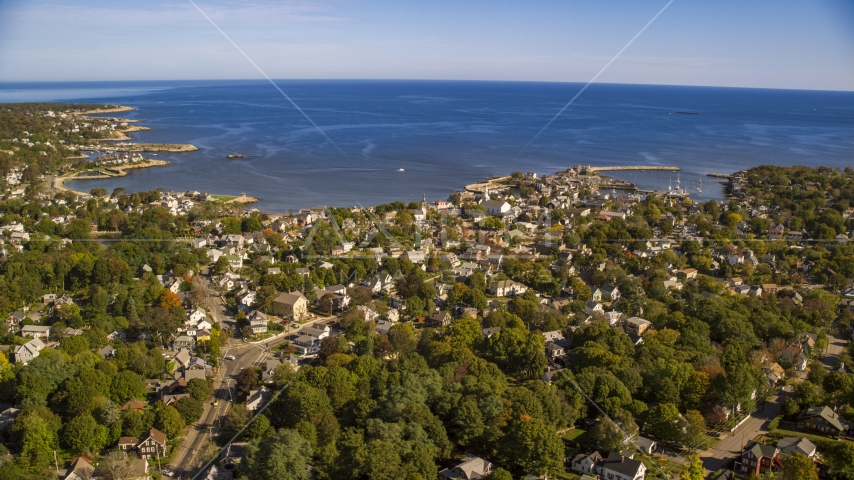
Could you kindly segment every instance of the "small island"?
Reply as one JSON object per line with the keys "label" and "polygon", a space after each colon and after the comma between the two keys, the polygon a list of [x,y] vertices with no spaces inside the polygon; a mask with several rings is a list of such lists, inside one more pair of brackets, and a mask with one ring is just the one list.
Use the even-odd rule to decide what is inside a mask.
{"label": "small island", "polygon": [[225,157],[228,159],[243,159],[244,157],[244,155],[240,154],[230,154]]}

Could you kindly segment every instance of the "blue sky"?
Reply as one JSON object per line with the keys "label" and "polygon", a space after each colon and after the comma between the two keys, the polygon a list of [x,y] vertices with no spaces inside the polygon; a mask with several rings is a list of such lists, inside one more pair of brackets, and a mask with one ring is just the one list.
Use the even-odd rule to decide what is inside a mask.
{"label": "blue sky", "polygon": [[[391,0],[351,0],[235,1],[197,0],[198,5],[272,78],[465,79],[586,82],[666,4],[667,0],[544,0],[533,2],[490,0],[434,0],[427,2]],[[854,0],[677,0],[599,77],[598,82],[707,85],[811,89],[854,90]],[[0,0],[0,81],[150,80],[259,78],[258,72],[222,37],[188,1],[135,0],[89,1]]]}

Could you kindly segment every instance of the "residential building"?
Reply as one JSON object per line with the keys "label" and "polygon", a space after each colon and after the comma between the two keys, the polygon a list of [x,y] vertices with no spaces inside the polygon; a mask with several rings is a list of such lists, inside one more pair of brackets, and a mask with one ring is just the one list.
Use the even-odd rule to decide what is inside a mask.
{"label": "residential building", "polygon": [[118,448],[123,451],[127,452],[132,451],[137,451],[142,459],[147,460],[152,458],[163,457],[166,452],[166,435],[158,430],[153,428],[140,437],[120,437],[118,444]]}
{"label": "residential building", "polygon": [[494,468],[493,464],[479,457],[469,454],[464,458],[462,462],[451,469],[445,469],[439,472],[439,480],[471,480],[482,479],[491,474]]}
{"label": "residential building", "polygon": [[39,356],[41,350],[44,349],[45,345],[39,338],[34,338],[34,339],[22,345],[15,348],[14,353],[14,358],[15,362],[19,362],[25,365],[27,364],[35,358]]}
{"label": "residential building", "polygon": [[92,465],[90,460],[85,457],[81,456],[78,457],[72,462],[70,467],[63,478],[63,480],[89,480],[93,478],[95,469]]}
{"label": "residential building", "polygon": [[646,468],[643,463],[632,458],[613,452],[602,462],[602,471],[601,475],[604,480],[642,480],[645,476]]}
{"label": "residential building", "polygon": [[35,325],[26,325],[21,328],[21,336],[26,337],[45,339],[49,338],[51,333],[51,326]]}
{"label": "residential building", "polygon": [[435,327],[440,327],[450,325],[451,321],[451,316],[446,312],[437,312],[427,317],[426,322],[429,325]]}
{"label": "residential building", "polygon": [[252,329],[255,334],[267,333],[268,323],[268,317],[262,312],[258,310],[253,310],[247,317],[247,321],[249,321],[249,325]]}
{"label": "residential building", "polygon": [[651,324],[649,321],[638,317],[632,317],[626,320],[625,327],[626,333],[633,334],[641,336],[648,330]]}
{"label": "residential building", "polygon": [[756,443],[743,452],[734,462],[734,471],[737,475],[746,477],[752,474],[763,474],[771,472],[778,472],[782,470],[783,465],[779,449],[775,446]]}
{"label": "residential building", "polygon": [[607,286],[603,286],[601,290],[603,299],[613,302],[619,300],[620,296],[620,292],[617,286],[609,285],[605,285]]}
{"label": "residential building", "polygon": [[179,350],[183,348],[191,349],[191,350],[195,348],[196,339],[190,336],[183,335],[176,338],[175,339],[172,344],[172,350]]}
{"label": "residential building", "polygon": [[654,440],[646,438],[647,437],[638,436],[636,440],[636,444],[638,449],[642,452],[650,456],[657,447],[657,442]]}
{"label": "residential building", "polygon": [[306,298],[299,292],[295,293],[280,293],[274,300],[272,304],[272,313],[283,318],[292,318],[298,322],[308,316],[308,304]]}
{"label": "residential building", "polygon": [[816,459],[817,450],[815,444],[804,437],[784,437],[778,441],[777,447],[783,454],[790,455],[795,453],[799,453],[812,459]]}
{"label": "residential building", "polygon": [[524,294],[528,288],[523,284],[510,280],[505,280],[492,283],[489,288],[491,294],[496,296],[505,297],[510,297]]}
{"label": "residential building", "polygon": [[604,459],[598,451],[595,451],[590,454],[578,454],[572,459],[571,468],[573,471],[584,474],[590,474],[595,475],[601,473],[601,469],[599,465]]}
{"label": "residential building", "polygon": [[835,412],[827,406],[815,406],[802,411],[798,416],[796,420],[796,425],[798,429],[810,430],[825,434],[837,436],[847,432],[847,428],[840,420],[840,415]]}
{"label": "residential building", "polygon": [[247,398],[246,405],[246,409],[249,411],[254,411],[260,408],[268,402],[272,395],[272,392],[266,387],[262,386],[260,389],[251,391]]}
{"label": "residential building", "polygon": [[487,215],[501,215],[511,210],[510,204],[504,201],[500,200],[488,200],[481,203],[481,205],[485,208]]}

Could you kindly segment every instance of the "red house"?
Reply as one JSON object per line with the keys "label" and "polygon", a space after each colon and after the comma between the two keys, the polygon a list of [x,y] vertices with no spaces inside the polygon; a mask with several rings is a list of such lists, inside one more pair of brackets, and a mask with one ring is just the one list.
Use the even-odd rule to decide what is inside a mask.
{"label": "red house", "polygon": [[778,449],[774,446],[761,444],[757,443],[743,452],[739,458],[734,462],[734,470],[736,475],[746,477],[752,474],[763,474],[769,472],[780,472],[783,468],[783,463]]}

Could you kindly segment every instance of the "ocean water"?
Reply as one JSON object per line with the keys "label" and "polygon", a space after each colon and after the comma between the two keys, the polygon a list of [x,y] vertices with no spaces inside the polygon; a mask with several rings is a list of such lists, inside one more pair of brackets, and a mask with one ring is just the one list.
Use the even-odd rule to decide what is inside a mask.
{"label": "ocean water", "polygon": [[[313,206],[371,205],[396,200],[441,199],[471,183],[517,170],[547,174],[576,165],[674,165],[680,167],[679,181],[698,200],[722,197],[722,186],[708,172],[729,173],[760,164],[831,166],[843,168],[854,165],[854,92],[841,92],[605,84],[593,84],[529,148],[523,148],[583,85],[566,83],[428,81],[319,81],[276,81],[329,138],[323,136],[271,84],[261,81],[121,82],[29,84],[0,84],[0,101],[51,101],[125,104],[139,109],[122,115],[143,120],[153,130],[131,134],[137,142],[153,143],[191,143],[202,149],[194,153],[153,155],[172,162],[172,166],[139,170],[119,179],[68,182],[68,187],[83,191],[98,187],[135,191],[159,188],[237,195],[243,192],[260,199],[259,210],[274,212]],[[650,172],[614,172],[612,176],[629,180],[648,190],[676,184],[676,173]],[[226,160],[230,153],[244,154],[244,160]],[[677,111],[697,111],[700,115],[683,115]]]}

